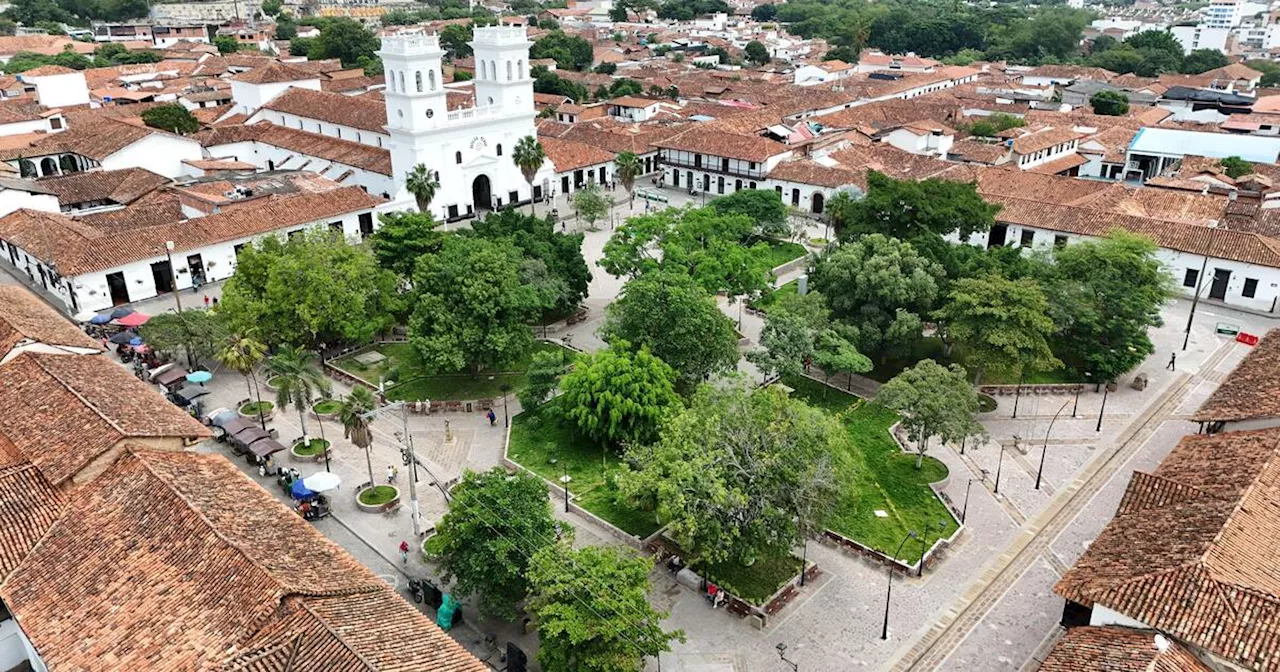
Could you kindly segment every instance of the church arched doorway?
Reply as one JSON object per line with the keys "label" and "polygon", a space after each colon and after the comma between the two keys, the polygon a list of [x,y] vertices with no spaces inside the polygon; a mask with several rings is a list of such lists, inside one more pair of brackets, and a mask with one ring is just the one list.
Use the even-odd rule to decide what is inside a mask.
{"label": "church arched doorway", "polygon": [[476,212],[492,209],[492,201],[491,184],[489,178],[485,175],[480,175],[475,178],[472,185],[473,207]]}

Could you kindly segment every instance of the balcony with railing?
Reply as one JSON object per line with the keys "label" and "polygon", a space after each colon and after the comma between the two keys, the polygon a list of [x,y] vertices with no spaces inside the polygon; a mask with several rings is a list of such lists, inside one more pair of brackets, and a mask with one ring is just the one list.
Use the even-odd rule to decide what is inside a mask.
{"label": "balcony with railing", "polygon": [[439,35],[433,34],[414,33],[416,34],[402,34],[383,37],[380,51],[388,54],[413,55],[440,51]]}

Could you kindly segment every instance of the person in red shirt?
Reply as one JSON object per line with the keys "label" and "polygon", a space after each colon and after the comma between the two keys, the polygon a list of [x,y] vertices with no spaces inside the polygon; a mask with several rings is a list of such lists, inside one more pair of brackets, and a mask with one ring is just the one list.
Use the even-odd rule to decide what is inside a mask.
{"label": "person in red shirt", "polygon": [[402,556],[402,562],[407,564],[408,555],[409,551],[409,546],[406,540],[402,540],[399,549]]}

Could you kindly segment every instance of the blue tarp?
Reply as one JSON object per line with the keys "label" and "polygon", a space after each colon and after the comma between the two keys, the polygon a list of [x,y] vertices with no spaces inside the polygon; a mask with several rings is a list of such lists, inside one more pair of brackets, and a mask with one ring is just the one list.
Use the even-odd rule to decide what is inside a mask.
{"label": "blue tarp", "polygon": [[108,314],[99,314],[90,319],[90,323],[97,325],[105,324],[111,321],[112,317]]}
{"label": "blue tarp", "polygon": [[292,483],[291,488],[291,496],[296,499],[306,499],[314,496],[316,493],[307,488],[301,478]]}

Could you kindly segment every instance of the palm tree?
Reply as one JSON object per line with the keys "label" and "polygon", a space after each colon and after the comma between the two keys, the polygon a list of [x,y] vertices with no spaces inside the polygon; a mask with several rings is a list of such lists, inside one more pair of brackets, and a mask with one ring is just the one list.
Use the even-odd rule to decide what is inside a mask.
{"label": "palm tree", "polygon": [[635,180],[641,173],[642,167],[638,158],[633,152],[625,151],[615,156],[615,173],[619,181],[621,181],[629,196],[629,210],[633,210],[634,200],[634,194],[633,189]]}
{"label": "palm tree", "polygon": [[260,390],[256,377],[255,368],[265,359],[267,348],[264,344],[248,336],[233,335],[215,355],[215,359],[221,364],[239,373],[244,376],[248,390],[251,396],[256,396],[258,403],[260,424],[265,432],[265,421],[262,409]]}
{"label": "palm tree", "polygon": [[370,482],[371,486],[376,484],[371,460],[371,448],[373,440],[368,414],[376,408],[376,403],[372,393],[368,388],[356,385],[348,396],[341,400],[341,408],[339,416],[344,428],[344,436],[352,441],[358,447],[365,451]]}
{"label": "palm tree", "polygon": [[428,169],[424,164],[417,164],[406,176],[406,188],[415,198],[419,210],[424,213],[428,213],[430,204],[434,197],[440,185],[433,172]]}
{"label": "palm tree", "polygon": [[304,442],[309,443],[309,438],[305,421],[305,412],[318,396],[328,396],[331,388],[329,381],[314,364],[316,357],[314,353],[289,346],[283,346],[277,354],[268,360],[268,370],[276,382],[277,390],[277,404],[282,409],[293,403],[298,413],[304,436]]}
{"label": "palm tree", "polygon": [[522,173],[531,189],[531,212],[536,215],[536,206],[532,198],[533,184],[537,173],[547,158],[544,149],[534,136],[526,136],[519,140],[512,153],[512,160]]}

